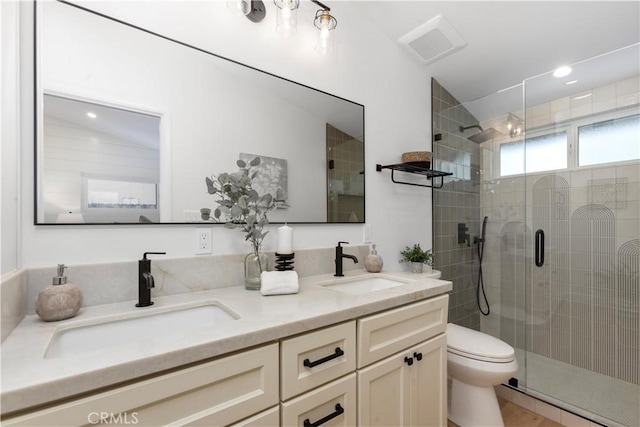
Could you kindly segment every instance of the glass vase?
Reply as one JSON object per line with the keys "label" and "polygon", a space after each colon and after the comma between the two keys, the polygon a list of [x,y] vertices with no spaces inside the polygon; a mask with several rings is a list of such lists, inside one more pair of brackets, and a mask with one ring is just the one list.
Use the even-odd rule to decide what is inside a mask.
{"label": "glass vase", "polygon": [[260,275],[262,271],[268,271],[268,259],[266,254],[262,252],[251,252],[246,256],[244,261],[245,275],[245,289],[250,290],[260,290],[261,284]]}

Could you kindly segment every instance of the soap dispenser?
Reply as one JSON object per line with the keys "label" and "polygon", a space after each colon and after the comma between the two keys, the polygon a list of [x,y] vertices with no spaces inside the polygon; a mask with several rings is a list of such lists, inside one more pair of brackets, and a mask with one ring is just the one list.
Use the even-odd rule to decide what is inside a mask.
{"label": "soap dispenser", "polygon": [[383,267],[383,260],[381,256],[377,254],[376,246],[374,243],[370,254],[366,256],[365,261],[365,267],[367,271],[373,273],[377,273],[381,271]]}
{"label": "soap dispenser", "polygon": [[56,321],[71,318],[77,314],[82,305],[83,299],[81,290],[75,285],[67,282],[67,278],[64,275],[65,264],[58,264],[57,269],[57,277],[53,277],[52,285],[48,286],[38,294],[35,303],[35,311],[42,320],[47,321]]}

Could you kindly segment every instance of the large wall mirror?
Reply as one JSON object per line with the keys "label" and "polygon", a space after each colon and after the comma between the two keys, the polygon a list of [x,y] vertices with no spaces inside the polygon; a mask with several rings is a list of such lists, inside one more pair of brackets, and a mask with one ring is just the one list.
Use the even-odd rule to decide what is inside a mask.
{"label": "large wall mirror", "polygon": [[208,194],[204,178],[237,170],[236,160],[261,157],[260,174],[266,192],[282,188],[287,200],[269,214],[273,223],[364,223],[364,106],[278,77],[66,3],[37,2],[36,155],[36,224],[121,224],[202,222],[201,208],[216,208],[215,197]]}

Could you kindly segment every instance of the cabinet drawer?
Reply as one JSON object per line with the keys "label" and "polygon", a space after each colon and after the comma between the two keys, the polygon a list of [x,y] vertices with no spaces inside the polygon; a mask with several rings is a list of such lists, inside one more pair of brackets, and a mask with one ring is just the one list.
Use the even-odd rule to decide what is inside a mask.
{"label": "cabinet drawer", "polygon": [[282,401],[292,397],[333,380],[355,370],[356,362],[356,321],[346,323],[320,330],[282,341],[281,348]]}
{"label": "cabinet drawer", "polygon": [[437,297],[358,320],[358,369],[428,339],[446,330],[448,294]]}
{"label": "cabinet drawer", "polygon": [[322,425],[322,427],[355,426],[356,422],[356,373],[347,376],[286,402],[282,403],[282,427],[304,426],[306,419],[312,425]]}
{"label": "cabinet drawer", "polygon": [[[61,426],[103,424],[135,424],[139,426],[182,425],[226,425],[261,411],[278,403],[278,344],[273,344],[170,373],[19,417],[2,421],[5,426],[21,425],[32,426]],[[100,422],[100,416],[106,417]]]}
{"label": "cabinet drawer", "polygon": [[280,410],[279,405],[272,408],[262,412],[254,416],[233,424],[233,427],[279,427],[280,423]]}

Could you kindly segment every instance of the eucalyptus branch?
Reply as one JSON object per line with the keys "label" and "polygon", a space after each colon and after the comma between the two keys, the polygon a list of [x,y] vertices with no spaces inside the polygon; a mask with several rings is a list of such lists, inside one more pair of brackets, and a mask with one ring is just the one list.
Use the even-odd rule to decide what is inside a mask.
{"label": "eucalyptus branch", "polygon": [[213,222],[224,222],[227,228],[240,228],[245,234],[245,240],[252,244],[253,251],[257,254],[268,231],[263,232],[264,226],[269,223],[267,214],[276,207],[277,202],[284,199],[281,189],[278,189],[275,199],[271,194],[260,195],[253,187],[252,182],[259,172],[255,169],[260,163],[260,158],[256,157],[248,164],[242,160],[237,160],[238,171],[234,173],[223,173],[205,178],[208,193],[220,197],[215,201],[218,205],[213,212]]}

